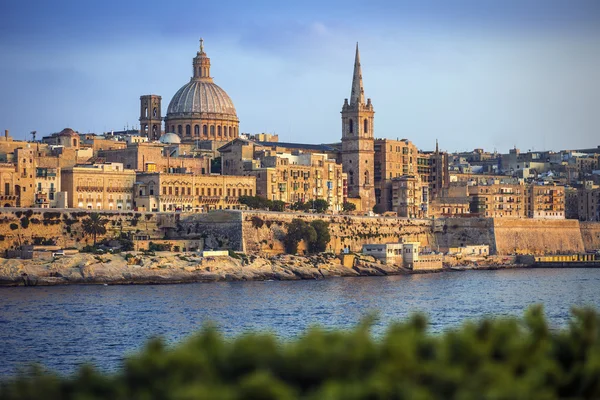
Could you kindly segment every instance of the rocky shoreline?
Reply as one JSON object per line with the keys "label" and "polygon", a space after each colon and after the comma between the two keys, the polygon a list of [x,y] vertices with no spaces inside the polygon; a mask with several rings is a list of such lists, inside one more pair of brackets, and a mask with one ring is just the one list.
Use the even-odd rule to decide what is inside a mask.
{"label": "rocky shoreline", "polygon": [[[79,284],[168,284],[197,282],[287,280],[318,279],[333,277],[383,276],[461,270],[466,268],[445,268],[441,270],[415,271],[401,267],[383,264],[368,256],[358,256],[352,267],[342,265],[341,259],[332,254],[323,254],[311,256],[299,256],[283,255],[268,257],[257,256],[237,257],[202,257],[195,253],[182,253],[158,252],[154,254],[133,253],[96,255],[87,253],[81,253],[49,260],[0,259],[0,286],[37,286]],[[466,269],[514,268],[519,266],[484,265]]]}

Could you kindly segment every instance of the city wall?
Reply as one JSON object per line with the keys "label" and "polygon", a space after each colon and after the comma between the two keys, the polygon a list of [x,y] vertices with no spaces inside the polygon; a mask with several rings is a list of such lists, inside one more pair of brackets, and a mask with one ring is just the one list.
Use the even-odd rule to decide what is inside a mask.
{"label": "city wall", "polygon": [[[122,233],[130,233],[142,240],[174,240],[195,241],[204,245],[198,250],[229,248],[233,250],[266,254],[280,254],[284,252],[283,241],[288,224],[296,217],[308,221],[322,219],[330,223],[331,240],[327,250],[338,253],[346,249],[359,252],[365,243],[387,243],[403,241],[417,241],[435,251],[447,252],[449,248],[470,245],[489,245],[491,254],[507,255],[515,253],[515,246],[518,253],[549,254],[582,253],[600,248],[600,223],[584,222],[573,220],[490,219],[480,218],[445,218],[424,220],[358,216],[297,214],[247,211],[222,211],[201,214],[119,212],[103,212],[103,217],[107,219],[107,233],[97,239],[118,237]],[[90,213],[83,210],[5,210],[0,213],[0,251],[15,249],[22,244],[47,244],[48,238],[63,248],[80,248],[92,243],[92,237],[84,233],[82,223]],[[304,250],[302,241],[299,250]]]}
{"label": "city wall", "polygon": [[600,222],[580,222],[581,233],[584,245],[586,251],[595,251],[600,250]]}

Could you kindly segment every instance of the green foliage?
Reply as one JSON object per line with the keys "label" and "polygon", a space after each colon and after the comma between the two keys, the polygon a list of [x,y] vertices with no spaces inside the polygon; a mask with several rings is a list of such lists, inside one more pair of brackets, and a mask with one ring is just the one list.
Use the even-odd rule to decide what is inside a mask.
{"label": "green foliage", "polygon": [[315,210],[316,213],[322,213],[326,211],[329,207],[329,203],[326,200],[322,199],[318,199],[311,202],[312,203],[311,207]]}
{"label": "green foliage", "polygon": [[11,223],[9,226],[11,230],[15,230],[19,228],[19,225],[15,223]]}
{"label": "green foliage", "polygon": [[247,206],[251,209],[258,209],[274,211],[285,211],[285,202],[277,200],[273,201],[260,196],[240,196],[239,198],[240,204],[243,204]]}
{"label": "green foliage", "polygon": [[161,244],[150,242],[148,251],[152,252],[161,251],[171,251],[172,247],[172,245],[170,244],[164,243],[166,244]]}
{"label": "green foliage", "polygon": [[[108,222],[108,220],[104,218],[98,213],[91,213],[87,218],[82,221],[82,226],[83,230],[86,235],[92,235],[93,239],[94,247],[96,246],[97,235],[102,235],[106,233],[106,228],[105,226]],[[45,213],[45,217],[48,213]]]}
{"label": "green foliage", "polygon": [[374,214],[382,214],[387,211],[386,210],[384,206],[382,205],[375,205],[372,210]]}
{"label": "green foliage", "polygon": [[404,322],[391,324],[382,338],[374,339],[370,331],[371,321],[365,321],[352,330],[309,329],[296,339],[281,340],[270,334],[246,333],[228,340],[212,327],[207,326],[183,343],[169,348],[162,339],[151,339],[142,351],[126,359],[121,369],[111,374],[102,373],[90,366],[82,366],[73,376],[63,377],[33,367],[0,384],[0,400],[37,399],[329,399],[575,399],[600,398],[600,315],[591,309],[574,310],[571,324],[562,330],[549,329],[540,306],[529,310],[523,318],[488,318],[439,334],[427,333],[427,320],[418,314]]}
{"label": "green foliage", "polygon": [[308,211],[310,208],[310,204],[302,201],[297,201],[290,206],[291,209],[295,211]]}
{"label": "green foliage", "polygon": [[330,236],[328,228],[329,224],[322,220],[314,220],[309,224],[303,220],[297,218],[292,220],[290,224],[288,224],[288,230],[283,239],[285,249],[288,254],[296,254],[298,250],[298,245],[300,241],[304,240],[308,247],[308,251],[311,253],[317,253],[325,251],[326,247],[330,240]]}
{"label": "green foliage", "polygon": [[26,216],[25,216],[20,219],[20,221],[21,227],[25,229],[28,228],[30,221]]}
{"label": "green foliage", "polygon": [[325,221],[321,220],[315,220],[311,222],[311,227],[315,230],[316,234],[316,239],[309,243],[309,251],[312,253],[320,253],[325,251],[330,240],[331,239],[329,231],[329,223]]}
{"label": "green foliage", "polygon": [[344,202],[342,206],[344,212],[348,212],[355,211],[356,209],[356,205],[353,203],[348,202]]}

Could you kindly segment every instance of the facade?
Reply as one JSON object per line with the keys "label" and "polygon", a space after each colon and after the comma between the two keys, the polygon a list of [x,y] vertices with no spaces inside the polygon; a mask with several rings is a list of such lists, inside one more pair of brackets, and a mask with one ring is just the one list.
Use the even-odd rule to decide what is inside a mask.
{"label": "facade", "polygon": [[355,58],[354,70],[350,100],[345,99],[341,112],[342,120],[342,151],[341,158],[343,170],[347,175],[348,181],[348,197],[360,198],[361,211],[370,211],[375,205],[374,166],[374,109],[370,99],[365,100],[359,51],[357,43]]}
{"label": "facade", "polygon": [[598,185],[594,185],[588,181],[583,184],[585,185],[577,190],[577,216],[580,221],[600,221],[600,188]]}
{"label": "facade", "polygon": [[396,212],[398,216],[412,218],[428,218],[428,185],[421,183],[419,175],[404,175],[399,177],[391,179],[392,193],[392,210]]}
{"label": "facade", "polygon": [[434,218],[447,217],[469,217],[471,205],[469,197],[465,196],[466,197],[439,197],[429,203],[429,216]]}
{"label": "facade", "polygon": [[256,185],[255,178],[250,176],[198,175],[188,173],[141,172],[137,174],[137,181],[135,185],[135,196],[134,205],[137,210],[160,212],[178,211],[183,212],[206,212],[219,209],[238,209],[242,207],[238,200],[240,196],[253,196],[256,192]]}
{"label": "facade", "polygon": [[565,192],[564,187],[545,185],[535,185],[533,184],[528,186],[528,195],[529,199],[528,204],[528,217],[531,218],[556,219],[565,219]]}
{"label": "facade", "polygon": [[198,140],[210,140],[225,143],[239,136],[239,120],[233,102],[224,90],[214,83],[210,73],[210,59],[204,51],[203,42],[201,39],[200,49],[193,61],[193,75],[189,82],[179,89],[173,97],[168,107],[165,122],[165,132],[176,133],[183,142],[192,142]]}
{"label": "facade", "polygon": [[46,208],[53,208],[58,206],[58,193],[61,191],[60,168],[45,168],[37,167],[35,175],[35,207]]}
{"label": "facade", "polygon": [[298,201],[308,202],[313,200],[322,199],[329,203],[329,209],[333,211],[341,211],[345,197],[345,175],[342,171],[342,166],[325,154],[304,151],[315,151],[320,145],[305,145],[311,149],[306,149],[299,145],[293,153],[281,151],[291,149],[291,144],[286,144],[282,147],[267,145],[239,138],[218,149],[222,159],[222,174],[227,175],[241,175],[254,176],[256,180],[256,194],[271,200],[279,200],[288,203],[294,203]]}
{"label": "facade", "polygon": [[132,197],[133,187],[136,178],[134,169],[124,169],[122,163],[106,163],[104,164],[94,164],[71,167],[61,171],[61,187],[67,194],[67,207],[94,210],[132,210]]}
{"label": "facade", "polygon": [[374,168],[375,190],[376,203],[382,211],[392,211],[394,208],[392,202],[392,179],[400,177],[404,175],[415,175],[418,173],[417,166],[417,160],[418,150],[414,144],[406,139],[399,140],[381,139],[375,139],[374,144]]}
{"label": "facade", "polygon": [[[108,150],[99,152],[99,156],[108,162],[122,163],[126,169],[133,169],[139,172],[191,172],[197,174],[206,175],[210,173],[210,159],[207,157],[197,156],[192,153],[182,152],[178,144],[171,144],[142,142],[143,143],[133,143],[122,149]],[[172,134],[164,134],[161,138],[170,135],[176,136]]]}

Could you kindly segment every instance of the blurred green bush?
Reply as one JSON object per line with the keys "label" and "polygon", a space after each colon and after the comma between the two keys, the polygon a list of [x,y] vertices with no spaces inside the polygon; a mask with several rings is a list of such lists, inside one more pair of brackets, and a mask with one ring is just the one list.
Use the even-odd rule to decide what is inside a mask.
{"label": "blurred green bush", "polygon": [[600,398],[600,315],[591,309],[574,309],[569,327],[558,330],[550,330],[540,307],[533,307],[521,318],[489,318],[438,334],[427,333],[427,320],[418,314],[405,322],[391,324],[382,337],[374,338],[370,331],[372,320],[366,320],[354,329],[348,331],[311,328],[295,340],[282,341],[269,334],[254,333],[241,335],[234,339],[224,339],[214,327],[207,327],[183,343],[169,348],[162,339],[151,339],[140,353],[128,358],[117,374],[102,374],[90,366],[81,367],[72,377],[62,377],[34,367],[0,384],[0,399],[253,399],[587,399]]}

